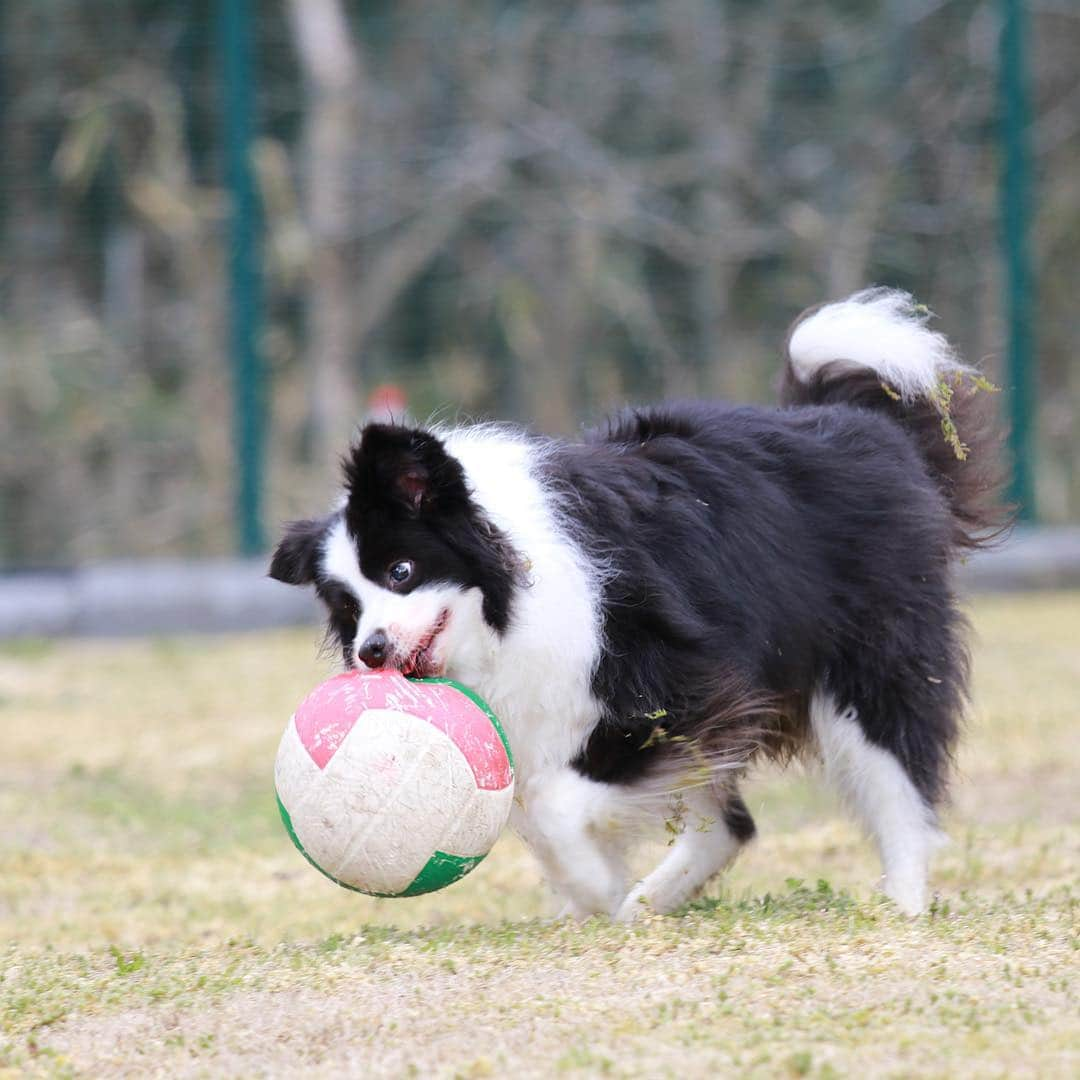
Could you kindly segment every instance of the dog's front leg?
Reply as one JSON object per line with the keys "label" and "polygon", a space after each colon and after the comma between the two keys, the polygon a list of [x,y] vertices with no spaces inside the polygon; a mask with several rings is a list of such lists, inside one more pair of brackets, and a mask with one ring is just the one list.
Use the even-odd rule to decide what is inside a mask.
{"label": "dog's front leg", "polygon": [[668,914],[689,900],[717,873],[725,867],[754,835],[754,823],[742,799],[734,792],[714,792],[706,787],[678,794],[673,800],[668,826],[675,835],[667,855],[653,871],[634,886],[616,914],[618,921],[630,922],[649,912]]}
{"label": "dog's front leg", "polygon": [[615,914],[626,895],[629,883],[618,834],[619,825],[606,785],[585,778],[568,766],[546,769],[531,777],[522,787],[516,800],[514,827],[540,861],[547,881],[566,902],[562,913],[581,920],[595,914]]}

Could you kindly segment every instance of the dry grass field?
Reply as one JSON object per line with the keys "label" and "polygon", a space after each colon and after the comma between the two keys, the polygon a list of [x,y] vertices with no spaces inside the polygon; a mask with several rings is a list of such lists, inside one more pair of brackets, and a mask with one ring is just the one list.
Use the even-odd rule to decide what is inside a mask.
{"label": "dry grass field", "polygon": [[762,774],[746,789],[761,835],[721,886],[677,916],[625,928],[595,919],[582,926],[547,921],[548,901],[529,858],[509,835],[472,876],[443,893],[410,900],[370,900],[341,890],[314,872],[291,846],[277,818],[270,778],[276,743],[292,706],[325,672],[311,631],[159,641],[22,643],[0,651],[0,1076],[545,1076],[1063,1077],[1080,1075],[1080,935],[1076,919],[1080,857],[1080,594],[980,599],[976,604],[976,698],[947,827],[953,841],[934,864],[934,909],[923,918],[906,920],[874,893],[875,855],[809,775]]}

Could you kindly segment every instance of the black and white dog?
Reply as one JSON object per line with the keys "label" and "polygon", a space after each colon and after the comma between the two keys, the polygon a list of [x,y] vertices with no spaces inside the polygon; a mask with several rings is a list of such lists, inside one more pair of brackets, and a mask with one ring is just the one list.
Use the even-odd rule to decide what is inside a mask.
{"label": "black and white dog", "polygon": [[[877,289],[805,313],[790,332],[780,408],[691,403],[632,410],[578,443],[547,439],[497,425],[438,431],[369,424],[344,460],[344,496],[330,515],[289,525],[269,572],[283,582],[315,586],[348,666],[447,674],[476,689],[502,718],[518,763],[516,826],[573,915],[669,912],[691,898],[755,833],[755,825],[737,790],[741,775],[756,755],[814,757],[881,850],[885,892],[909,914],[925,908],[928,857],[938,837],[934,810],[943,798],[968,677],[964,619],[958,610],[951,577],[958,554],[984,542],[1003,525],[996,434],[985,382],[961,363],[906,293]],[[623,860],[643,825],[666,822],[674,837],[665,857],[643,880],[631,883]]]}

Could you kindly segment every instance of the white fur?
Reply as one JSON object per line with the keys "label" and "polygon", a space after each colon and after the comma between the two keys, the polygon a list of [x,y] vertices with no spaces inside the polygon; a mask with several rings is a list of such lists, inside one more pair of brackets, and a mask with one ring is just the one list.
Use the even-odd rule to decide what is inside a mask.
{"label": "white fur", "polygon": [[538,474],[545,444],[497,427],[474,427],[441,433],[447,448],[463,465],[472,497],[523,558],[527,583],[515,595],[510,627],[501,638],[480,620],[472,625],[472,643],[454,638],[447,672],[478,691],[488,701],[505,726],[516,757],[518,781],[512,824],[537,856],[551,885],[566,901],[566,912],[580,919],[594,913],[613,913],[629,886],[619,849],[612,787],[587,780],[568,767],[599,719],[601,709],[590,688],[601,650],[600,573],[566,531]]}
{"label": "white fur", "polygon": [[586,780],[568,767],[598,720],[601,710],[590,689],[601,648],[599,572],[566,532],[538,475],[544,444],[502,428],[483,426],[437,432],[463,467],[473,499],[523,559],[526,583],[515,592],[509,629],[500,637],[483,619],[481,590],[442,585],[422,586],[406,594],[395,593],[363,577],[343,519],[331,527],[324,545],[322,569],[352,589],[362,606],[355,649],[376,629],[384,630],[401,656],[428,633],[444,609],[451,615],[433,650],[433,657],[448,675],[475,689],[490,704],[506,730],[515,754],[517,786],[512,822],[538,856],[552,885],[569,900],[569,911],[579,918],[597,911],[613,912],[629,887],[614,838],[612,819],[602,827],[603,803],[611,787]]}
{"label": "white fur", "polygon": [[925,909],[927,868],[930,854],[942,841],[932,808],[928,807],[895,757],[866,740],[851,708],[841,710],[827,694],[816,692],[810,702],[810,721],[827,779],[835,786],[877,844],[884,869],[883,891],[907,914],[917,914]]}
{"label": "white fur", "polygon": [[408,593],[396,593],[367,579],[358,566],[354,542],[341,519],[328,532],[323,551],[323,570],[349,587],[363,605],[356,639],[358,647],[374,630],[398,628],[391,641],[418,639],[429,630],[444,608],[452,610],[449,622],[439,639],[435,657],[445,665],[447,674],[476,689],[500,716],[514,747],[521,779],[546,769],[560,769],[578,753],[600,714],[590,683],[600,652],[600,592],[598,578],[582,550],[565,534],[536,471],[544,445],[498,427],[474,427],[440,433],[448,449],[463,466],[472,497],[525,561],[526,584],[515,592],[510,627],[501,637],[482,619],[482,591],[443,585],[422,586]]}
{"label": "white fur", "polygon": [[585,778],[570,767],[544,769],[516,788],[522,811],[515,819],[515,827],[540,862],[549,884],[566,902],[562,913],[581,920],[593,914],[613,915],[627,893],[629,877],[623,857],[623,823],[618,802],[618,788]]}
{"label": "white fur", "polygon": [[442,433],[447,449],[463,465],[472,497],[525,561],[526,586],[516,591],[509,629],[501,638],[488,628],[474,636],[486,640],[481,649],[456,642],[448,672],[476,690],[489,702],[506,727],[518,761],[519,776],[525,782],[538,773],[560,770],[578,754],[601,712],[591,692],[591,679],[599,660],[601,644],[600,582],[584,551],[567,535],[537,472],[544,444],[498,427],[475,427]]}
{"label": "white fur", "polygon": [[[522,558],[526,582],[515,591],[509,629],[500,636],[483,620],[481,591],[449,585],[423,586],[402,595],[364,578],[342,518],[330,528],[323,546],[323,570],[353,590],[362,606],[356,649],[376,628],[386,631],[399,655],[408,655],[446,610],[451,615],[432,652],[435,660],[449,675],[474,689],[489,702],[507,731],[516,758],[517,790],[511,822],[539,858],[549,882],[566,900],[565,913],[581,918],[601,912],[629,922],[645,911],[669,912],[687,901],[733,858],[741,845],[723,822],[721,795],[682,763],[638,786],[609,785],[585,778],[570,767],[601,715],[590,685],[602,650],[601,589],[608,570],[577,543],[540,476],[545,444],[501,428],[484,426],[438,432],[449,452],[461,462],[472,497]],[[885,872],[885,891],[905,912],[916,913],[925,907],[927,861],[938,836],[932,814],[893,755],[867,742],[853,715],[820,693],[811,702],[811,724],[826,773],[877,842]],[[924,392],[930,375],[952,357],[943,338],[924,329],[905,295],[867,292],[813,315],[795,331],[793,353],[809,371],[815,357],[868,359],[863,336],[876,337],[883,356],[872,364],[899,392]],[[666,818],[679,829],[665,860],[631,889],[624,858],[628,843],[644,826],[660,827]],[[739,768],[740,759],[711,762],[712,782],[724,768]],[[914,344],[912,365],[902,364],[903,343]]]}
{"label": "white fur", "polygon": [[788,346],[791,365],[797,378],[806,383],[824,365],[835,362],[842,365],[869,368],[905,400],[924,398],[934,393],[943,372],[969,370],[960,363],[946,338],[926,326],[930,313],[917,305],[911,295],[899,290],[872,288],[857,293],[843,301],[826,305],[804,319],[793,329]]}
{"label": "white fur", "polygon": [[676,834],[668,854],[656,868],[632,888],[615,914],[618,921],[631,922],[647,912],[670,913],[696,895],[711,878],[731,862],[742,845],[723,820],[721,803],[711,789],[703,786],[669,797],[669,821]]}
{"label": "white fur", "polygon": [[[518,789],[523,812],[514,819],[516,829],[540,861],[548,882],[565,901],[561,914],[579,919],[602,913],[628,923],[648,912],[669,913],[690,899],[736,856],[741,844],[724,823],[721,804],[713,788],[706,786],[673,790],[654,783],[625,786],[593,781],[569,767],[545,769]],[[626,857],[629,845],[646,831],[664,834],[663,825],[676,834],[668,853],[658,866],[631,889]]]}
{"label": "white fur", "polygon": [[373,582],[363,575],[358,564],[355,545],[348,533],[343,519],[339,519],[328,532],[323,549],[323,571],[348,587],[361,603],[361,614],[353,646],[353,660],[360,666],[359,651],[369,636],[380,628],[388,635],[393,653],[403,657],[411,655],[436,623],[444,610],[450,611],[450,620],[433,649],[433,656],[438,660],[452,632],[468,632],[464,624],[454,628],[454,623],[467,624],[479,601],[456,586],[441,584],[419,587],[407,594],[396,593]]}

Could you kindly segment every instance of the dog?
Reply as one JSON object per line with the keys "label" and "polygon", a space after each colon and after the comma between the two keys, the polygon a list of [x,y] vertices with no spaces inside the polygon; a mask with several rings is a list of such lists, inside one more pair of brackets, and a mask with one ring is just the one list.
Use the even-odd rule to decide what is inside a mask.
{"label": "dog", "polygon": [[[928,868],[968,685],[967,628],[952,581],[959,555],[991,542],[1006,526],[998,428],[986,381],[963,363],[908,294],[876,287],[802,314],[789,332],[778,408],[694,402],[630,409],[578,441],[563,441],[496,424],[441,429],[369,423],[343,459],[344,493],[329,515],[287,525],[269,570],[278,581],[313,587],[327,609],[329,634],[349,669],[397,668],[409,676],[448,675],[481,693],[501,719],[517,760],[517,794],[512,821],[573,918],[602,913],[627,922],[644,912],[669,913],[689,900],[755,836],[755,825],[738,788],[748,766],[759,757],[812,757],[879,848],[885,892],[905,914],[926,909]],[[631,881],[626,862],[630,844],[650,826],[666,827],[667,854],[643,880]]]}

